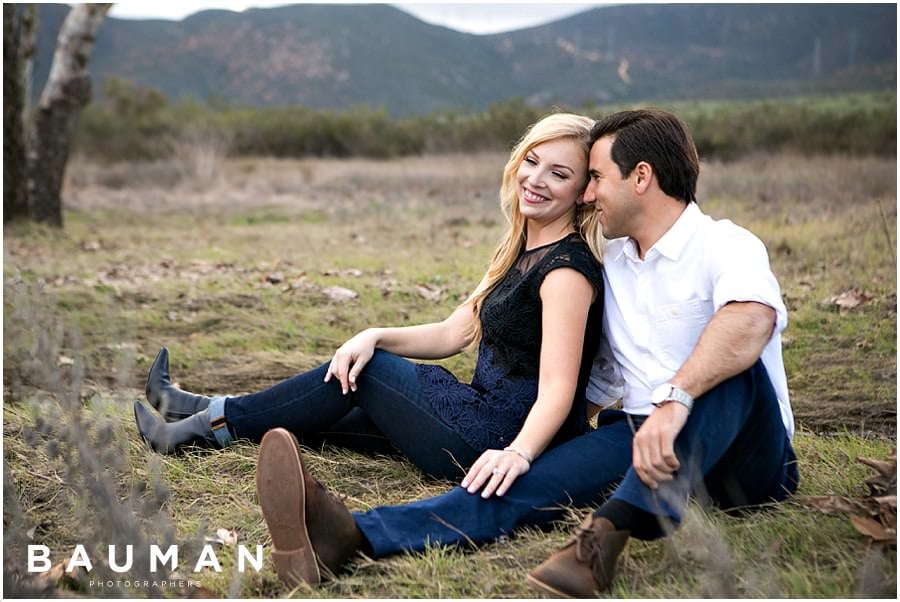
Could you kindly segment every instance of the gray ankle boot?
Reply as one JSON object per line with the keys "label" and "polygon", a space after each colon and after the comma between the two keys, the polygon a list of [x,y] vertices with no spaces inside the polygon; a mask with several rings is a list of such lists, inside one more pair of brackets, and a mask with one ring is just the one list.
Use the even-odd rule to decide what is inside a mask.
{"label": "gray ankle boot", "polygon": [[141,436],[155,452],[166,454],[171,454],[184,447],[192,445],[221,448],[232,442],[233,438],[228,428],[224,417],[224,398],[216,398],[223,403],[215,403],[213,408],[208,407],[182,420],[169,423],[162,421],[151,411],[138,401],[134,402],[134,411],[137,428]]}
{"label": "gray ankle boot", "polygon": [[178,388],[170,382],[169,371],[169,357],[167,348],[163,347],[159,352],[148,374],[145,389],[147,399],[153,407],[162,413],[164,419],[168,422],[178,421],[187,418],[208,407],[211,400],[211,397],[189,393]]}

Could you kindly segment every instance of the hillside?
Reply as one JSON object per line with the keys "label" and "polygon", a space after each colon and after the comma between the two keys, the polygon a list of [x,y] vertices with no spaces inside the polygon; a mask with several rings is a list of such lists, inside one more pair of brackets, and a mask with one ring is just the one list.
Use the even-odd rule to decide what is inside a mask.
{"label": "hillside", "polygon": [[518,82],[544,82],[544,88],[537,93],[545,97],[558,97],[568,102],[656,99],[682,99],[774,96],[796,93],[894,88],[896,80],[896,5],[796,5],[785,4],[681,5],[622,5],[601,8],[538,28],[495,37],[495,47],[507,57]]}
{"label": "hillside", "polygon": [[[115,76],[163,91],[170,98],[216,99],[253,106],[299,105],[338,109],[361,105],[384,106],[394,115],[426,113],[445,108],[478,110],[494,102],[518,95],[537,105],[558,102],[570,105],[641,100],[709,98],[747,98],[788,94],[896,89],[896,5],[795,4],[791,5],[705,5],[631,5],[600,7],[550,24],[509,33],[479,36],[427,24],[390,5],[296,5],[242,12],[204,11],[180,21],[107,19],[97,39],[91,70],[99,92],[107,78]],[[64,5],[41,5],[39,47],[35,68],[36,94],[48,71],[57,31],[67,9]]]}

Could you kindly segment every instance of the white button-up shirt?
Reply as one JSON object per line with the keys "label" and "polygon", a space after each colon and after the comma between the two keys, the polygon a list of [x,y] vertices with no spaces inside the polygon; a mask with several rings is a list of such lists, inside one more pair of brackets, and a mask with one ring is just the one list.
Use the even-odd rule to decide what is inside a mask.
{"label": "white button-up shirt", "polygon": [[609,346],[598,354],[587,390],[588,399],[598,405],[609,405],[621,397],[626,412],[645,416],[652,411],[651,394],[656,387],[669,381],[690,355],[714,313],[729,302],[758,302],[772,307],[777,313],[775,329],[761,356],[779,401],[782,419],[789,437],[793,436],[794,426],[781,350],[781,334],[787,323],[787,314],[778,283],[771,270],[765,246],[755,235],[727,220],[716,221],[704,214],[695,203],[690,203],[672,227],[640,258],[634,241],[628,237],[610,240],[604,254],[605,302],[603,323]]}

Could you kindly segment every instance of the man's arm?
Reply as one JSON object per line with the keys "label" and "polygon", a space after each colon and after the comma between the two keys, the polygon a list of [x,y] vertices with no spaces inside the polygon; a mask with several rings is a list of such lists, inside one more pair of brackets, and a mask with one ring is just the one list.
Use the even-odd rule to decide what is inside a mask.
{"label": "man's arm", "polygon": [[758,302],[732,302],[722,307],[712,318],[702,333],[694,350],[670,382],[696,398],[722,382],[750,368],[760,357],[774,330],[776,314],[773,308]]}
{"label": "man's arm", "polygon": [[[776,311],[765,304],[754,302],[731,302],[717,311],[703,331],[694,350],[670,382],[696,398],[725,380],[748,369],[759,359],[765,346],[771,337],[775,326]],[[633,465],[638,475],[645,484],[655,489],[660,481],[672,480],[672,473],[680,467],[674,451],[674,441],[688,419],[688,409],[680,403],[667,403],[653,411],[639,429],[633,440]]]}

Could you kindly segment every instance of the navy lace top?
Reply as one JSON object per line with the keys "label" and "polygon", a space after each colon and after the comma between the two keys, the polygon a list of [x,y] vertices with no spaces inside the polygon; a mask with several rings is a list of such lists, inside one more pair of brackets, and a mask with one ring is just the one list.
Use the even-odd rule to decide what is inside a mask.
{"label": "navy lace top", "polygon": [[578,234],[571,234],[564,239],[523,252],[505,277],[485,298],[480,311],[482,337],[472,383],[464,384],[443,367],[431,364],[417,364],[418,378],[423,391],[440,418],[476,450],[505,447],[516,437],[537,397],[542,324],[542,306],[539,290],[545,276],[555,268],[572,268],[586,276],[596,289],[596,299],[589,312],[574,405],[551,445],[556,444],[587,431],[585,390],[592,362],[600,341],[603,300],[603,283],[601,267]]}

